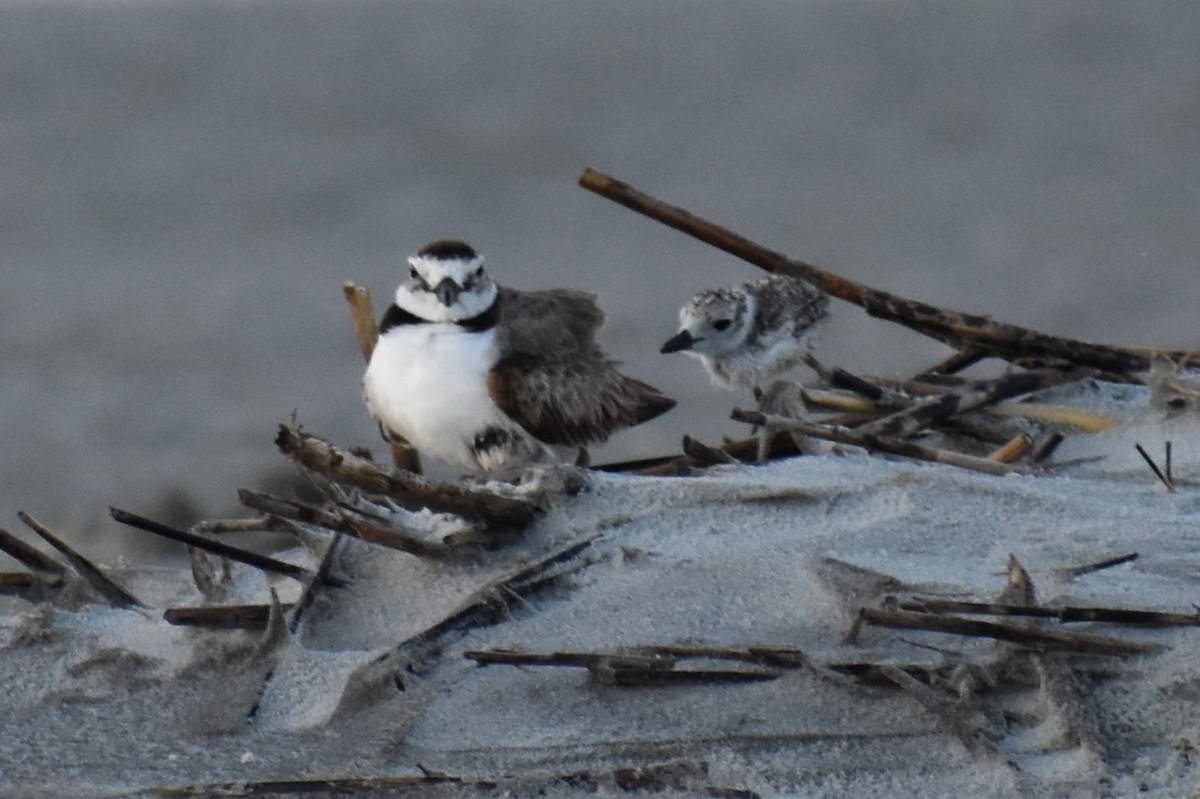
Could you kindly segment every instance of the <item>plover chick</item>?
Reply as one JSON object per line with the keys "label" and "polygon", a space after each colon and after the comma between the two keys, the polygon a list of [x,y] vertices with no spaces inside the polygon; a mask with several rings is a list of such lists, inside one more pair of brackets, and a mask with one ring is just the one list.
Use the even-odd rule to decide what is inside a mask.
{"label": "plover chick", "polygon": [[570,289],[520,291],[497,285],[483,268],[483,258],[461,240],[437,240],[426,245],[408,259],[408,271],[382,321],[379,338],[363,380],[366,404],[388,439],[404,439],[422,453],[472,472],[513,472],[531,464],[558,462],[621,429],[653,419],[673,407],[675,402],[650,385],[622,374],[594,340],[604,318],[592,295]]}
{"label": "plover chick", "polygon": [[783,275],[773,275],[738,287],[710,289],[697,294],[679,311],[680,331],[662,346],[661,353],[681,351],[699,358],[715,383],[729,389],[752,389],[758,396],[768,383],[802,362],[810,344],[809,335],[828,315],[828,295],[805,280]]}

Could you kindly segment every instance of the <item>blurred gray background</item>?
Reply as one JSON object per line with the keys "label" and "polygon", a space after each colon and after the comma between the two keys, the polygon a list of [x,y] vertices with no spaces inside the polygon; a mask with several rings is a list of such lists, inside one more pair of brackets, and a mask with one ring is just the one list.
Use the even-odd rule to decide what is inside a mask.
{"label": "blurred gray background", "polygon": [[[271,444],[276,424],[292,416],[340,444],[381,446],[359,398],[361,359],[340,289],[347,279],[369,286],[380,308],[388,302],[407,254],[432,237],[463,236],[486,255],[493,275],[518,288],[573,286],[596,293],[610,316],[603,342],[629,369],[680,399],[679,409],[594,453],[597,460],[666,453],[686,431],[708,440],[743,431],[726,419],[729,408],[748,399],[711,388],[697,362],[657,352],[675,328],[676,309],[697,289],[758,277],[753,268],[579,189],[574,181],[589,165],[790,254],[887,290],[1059,334],[1126,344],[1199,347],[1197,257],[1200,253],[1200,3],[1006,1],[656,2],[55,2],[0,4],[0,525],[12,529],[22,508],[69,535],[91,535],[90,553],[117,539],[105,511],[110,504],[153,514],[181,504],[206,517],[232,512],[235,489],[287,468]],[[851,369],[898,375],[948,354],[940,347],[837,302],[818,354]]]}

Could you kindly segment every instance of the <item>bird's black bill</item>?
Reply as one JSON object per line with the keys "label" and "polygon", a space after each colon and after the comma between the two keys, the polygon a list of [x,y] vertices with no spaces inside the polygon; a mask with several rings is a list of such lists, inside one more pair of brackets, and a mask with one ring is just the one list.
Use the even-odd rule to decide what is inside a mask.
{"label": "bird's black bill", "polygon": [[461,291],[461,287],[456,284],[452,279],[447,277],[442,280],[434,289],[434,293],[438,299],[444,306],[449,307],[455,303]]}
{"label": "bird's black bill", "polygon": [[690,349],[696,341],[689,330],[682,330],[666,342],[661,348],[660,353],[670,353]]}

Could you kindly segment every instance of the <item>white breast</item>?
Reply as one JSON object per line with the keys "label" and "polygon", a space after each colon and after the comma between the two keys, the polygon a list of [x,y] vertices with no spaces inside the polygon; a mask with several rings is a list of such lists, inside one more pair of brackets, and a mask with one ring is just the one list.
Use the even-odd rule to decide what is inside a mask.
{"label": "white breast", "polygon": [[391,329],[379,339],[363,380],[365,398],[371,412],[385,427],[403,436],[421,452],[466,469],[478,469],[472,450],[475,436],[489,426],[520,430],[513,421],[500,412],[487,393],[486,376],[497,358],[493,330],[470,331],[449,322],[405,325]]}
{"label": "white breast", "polygon": [[744,389],[760,387],[801,363],[807,350],[807,344],[789,334],[774,336],[766,341],[760,339],[758,347],[743,346],[719,358],[700,356],[713,381],[727,388]]}

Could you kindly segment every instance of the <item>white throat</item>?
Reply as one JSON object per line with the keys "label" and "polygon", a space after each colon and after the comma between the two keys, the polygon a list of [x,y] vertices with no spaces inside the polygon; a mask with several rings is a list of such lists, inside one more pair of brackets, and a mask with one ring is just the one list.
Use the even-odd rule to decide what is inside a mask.
{"label": "white throat", "polygon": [[477,316],[488,310],[496,300],[498,289],[496,284],[490,282],[476,291],[463,291],[452,305],[448,306],[441,303],[433,293],[426,291],[413,292],[409,286],[403,284],[396,290],[395,302],[400,308],[422,319],[432,322],[457,322]]}

